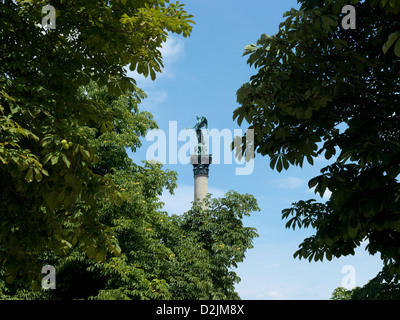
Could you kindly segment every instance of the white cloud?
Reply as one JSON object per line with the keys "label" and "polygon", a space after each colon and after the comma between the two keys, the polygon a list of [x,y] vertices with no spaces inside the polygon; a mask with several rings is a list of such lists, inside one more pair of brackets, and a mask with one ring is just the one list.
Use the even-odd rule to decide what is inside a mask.
{"label": "white cloud", "polygon": [[[328,189],[326,189],[324,194],[322,198],[325,200],[329,200],[332,194],[332,192]],[[314,193],[315,195],[315,187],[307,189],[306,193]],[[318,194],[319,196],[319,193]]]}
{"label": "white cloud", "polygon": [[168,99],[168,94],[166,91],[162,90],[157,90],[155,91],[149,91],[146,93],[148,97],[141,103],[141,106],[148,111],[153,112],[155,111],[158,105],[159,105]]}
{"label": "white cloud", "polygon": [[305,180],[295,177],[290,177],[288,178],[274,180],[271,182],[275,183],[278,188],[294,189],[299,187],[303,185],[305,182]]}
{"label": "white cloud", "polygon": [[334,162],[337,160],[337,156],[336,158],[335,156],[329,159],[329,160],[324,157],[326,156],[320,155],[319,156],[314,158],[314,162]]}
{"label": "white cloud", "polygon": [[267,294],[268,297],[273,300],[279,300],[283,298],[282,294],[276,291],[269,291]]}
{"label": "white cloud", "polygon": [[[166,211],[171,214],[182,214],[187,211],[191,208],[192,202],[194,199],[194,185],[179,185],[175,190],[175,195],[170,195],[166,189],[161,197],[161,201],[165,203],[165,204],[162,210]],[[209,193],[211,193],[213,198],[223,197],[226,192],[224,190],[212,187],[209,188]]]}
{"label": "white cloud", "polygon": [[150,76],[146,78],[144,75],[138,74],[136,70],[131,72],[128,65],[127,70],[127,75],[135,79],[137,83],[138,87],[146,91],[155,87],[157,80],[160,80],[161,78],[172,79],[175,77],[174,68],[174,64],[180,59],[184,56],[184,43],[182,39],[169,35],[166,42],[162,46],[160,50],[162,57],[164,67],[162,70],[162,72],[157,74],[156,80],[153,81]]}
{"label": "white cloud", "polygon": [[165,64],[171,64],[183,57],[184,53],[184,43],[182,39],[171,36],[169,36],[167,40],[163,45],[160,51],[161,51]]}
{"label": "white cloud", "polygon": [[153,113],[157,120],[157,107],[165,101],[167,100],[168,96],[167,92],[159,87],[159,79],[167,79],[169,80],[175,78],[174,65],[176,62],[184,56],[184,43],[182,39],[170,35],[160,50],[163,58],[163,63],[164,67],[161,73],[157,73],[156,80],[153,81],[150,76],[146,78],[145,76],[137,73],[137,71],[130,71],[127,65],[127,76],[135,79],[138,87],[144,90],[147,95],[147,99],[143,100],[140,106]]}

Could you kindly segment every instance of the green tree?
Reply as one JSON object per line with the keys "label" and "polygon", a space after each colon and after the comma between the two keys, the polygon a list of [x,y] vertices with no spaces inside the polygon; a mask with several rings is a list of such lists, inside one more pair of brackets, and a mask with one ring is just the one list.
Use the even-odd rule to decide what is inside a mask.
{"label": "green tree", "polygon": [[[80,91],[92,81],[101,86],[106,86],[109,93],[116,96],[128,91],[140,99],[140,94],[134,84],[134,80],[127,77],[126,66],[154,79],[163,66],[160,50],[162,43],[166,41],[169,32],[189,36],[193,25],[192,16],[186,13],[182,4],[161,0],[130,1],[126,0],[101,1],[95,0],[51,1],[56,10],[56,29],[43,30],[40,24],[42,19],[41,9],[47,1],[0,1],[0,221],[0,265],[4,267],[3,273],[9,283],[17,277],[35,278],[40,270],[37,257],[48,249],[60,254],[67,252],[75,243],[79,243],[89,256],[104,256],[104,250],[113,253],[119,251],[116,243],[100,220],[101,201],[120,202],[127,196],[108,175],[106,154],[101,152],[93,142],[98,135],[117,131],[122,110],[111,110],[105,100],[91,99]],[[147,120],[143,124],[138,116],[137,123],[129,123],[139,135],[152,126]],[[121,139],[133,139],[129,134],[119,135]],[[71,232],[66,228],[68,224],[78,226]],[[107,149],[107,141],[96,140]],[[132,145],[136,141],[125,141]]]}
{"label": "green tree", "polygon": [[335,289],[332,294],[331,300],[349,300],[351,296],[351,290],[348,290],[342,287],[339,287]]}
{"label": "green tree", "polygon": [[389,271],[388,267],[384,267],[382,271],[375,277],[362,287],[356,287],[351,290],[347,290],[341,287],[336,288],[332,294],[331,300],[400,300],[400,286],[398,282],[394,276]]}
{"label": "green tree", "polygon": [[201,203],[196,203],[188,212],[183,215],[182,227],[195,241],[195,242],[201,246],[200,253],[205,252],[208,258],[207,274],[206,278],[210,279],[213,289],[212,293],[208,295],[208,299],[238,299],[239,297],[234,288],[235,283],[239,283],[240,279],[234,271],[238,264],[244,260],[246,251],[253,247],[253,239],[258,236],[255,229],[251,227],[244,227],[242,220],[244,216],[249,216],[250,212],[259,211],[256,199],[252,195],[246,194],[242,195],[230,190],[223,198],[217,199],[206,198],[204,203],[207,208],[205,211],[201,209]]}
{"label": "green tree", "polygon": [[[90,240],[90,245],[81,240],[79,221],[65,223],[62,227],[73,236],[70,250],[62,255],[54,251],[47,251],[41,255],[39,260],[41,265],[52,264],[56,270],[56,290],[33,292],[25,282],[16,280],[11,285],[0,280],[0,293],[3,299],[238,299],[234,286],[240,280],[233,269],[243,260],[246,251],[252,247],[252,239],[257,236],[255,229],[243,226],[242,218],[259,209],[253,196],[230,192],[220,199],[207,199],[208,210],[203,210],[201,205],[195,204],[190,211],[181,216],[169,215],[162,211],[162,203],[159,198],[165,188],[172,193],[176,185],[176,172],[162,170],[161,164],[145,162],[141,165],[133,163],[126,151],[127,146],[134,150],[141,145],[139,137],[144,135],[148,129],[157,127],[151,115],[138,109],[138,104],[143,96],[140,90],[134,95],[113,96],[105,89],[92,84],[82,92],[88,99],[105,102],[110,110],[119,116],[113,123],[113,130],[99,133],[91,139],[91,144],[101,159],[93,169],[100,175],[108,175],[117,188],[124,191],[124,198],[118,204],[98,198],[99,221],[114,245],[108,252],[100,247],[95,237]],[[78,200],[76,214],[85,214],[89,207],[83,202]]]}
{"label": "green tree", "polygon": [[396,282],[400,273],[400,186],[398,178],[400,171],[400,114],[399,110],[400,60],[400,42],[398,38],[400,1],[371,0],[350,2],[356,9],[356,29],[343,29],[341,25],[341,9],[349,2],[340,0],[300,0],[301,8],[288,11],[278,33],[272,36],[262,35],[256,44],[246,46],[244,54],[249,56],[248,63],[257,68],[257,73],[237,91],[237,98],[240,105],[233,114],[239,125],[245,120],[254,131],[255,150],[263,156],[270,156],[270,167],[279,171],[292,166],[302,166],[305,160],[312,165],[315,157],[323,156],[332,163],[321,170],[321,175],[309,180],[309,187],[321,196],[329,189],[332,193],[330,199],[322,204],[313,199],[297,202],[290,208],[283,210],[282,215],[288,228],[313,227],[316,233],[303,241],[294,256],[316,261],[351,254],[364,241],[368,241],[367,249],[370,254],[378,253]]}

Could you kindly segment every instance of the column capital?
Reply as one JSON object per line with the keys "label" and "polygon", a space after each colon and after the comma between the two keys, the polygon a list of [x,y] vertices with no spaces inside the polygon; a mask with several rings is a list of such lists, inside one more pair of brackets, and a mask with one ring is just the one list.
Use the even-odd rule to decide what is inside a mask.
{"label": "column capital", "polygon": [[212,160],[212,155],[208,154],[192,154],[190,157],[190,162],[193,166],[193,168],[194,176],[199,175],[206,175],[208,178],[209,170],[209,165],[211,164]]}

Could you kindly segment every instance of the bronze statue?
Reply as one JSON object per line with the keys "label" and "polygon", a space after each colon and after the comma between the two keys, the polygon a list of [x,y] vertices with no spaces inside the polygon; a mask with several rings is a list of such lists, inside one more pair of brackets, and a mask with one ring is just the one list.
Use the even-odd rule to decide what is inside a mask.
{"label": "bronze statue", "polygon": [[198,142],[197,147],[197,153],[200,154],[205,153],[206,149],[206,147],[204,139],[202,134],[201,129],[204,128],[208,129],[208,123],[207,119],[203,116],[197,116],[197,122],[194,127],[191,127],[196,130],[197,138]]}
{"label": "bronze statue", "polygon": [[209,166],[212,161],[212,155],[207,152],[207,146],[206,142],[202,133],[202,128],[208,129],[208,123],[207,119],[203,116],[197,116],[197,121],[194,127],[189,129],[195,129],[197,137],[198,143],[195,148],[195,153],[190,156],[190,161],[193,166],[194,175],[208,175],[209,170]]}

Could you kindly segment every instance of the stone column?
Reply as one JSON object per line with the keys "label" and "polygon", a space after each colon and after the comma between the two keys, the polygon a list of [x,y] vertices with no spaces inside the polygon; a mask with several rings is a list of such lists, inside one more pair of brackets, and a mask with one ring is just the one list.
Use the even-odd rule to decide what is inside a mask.
{"label": "stone column", "polygon": [[204,199],[208,193],[208,176],[206,175],[195,175],[194,178],[194,201],[200,200],[200,201]]}
{"label": "stone column", "polygon": [[209,165],[210,165],[212,160],[212,156],[208,154],[195,154],[190,156],[190,161],[193,166],[194,178],[194,201],[199,201],[203,200],[206,196],[208,192]]}

